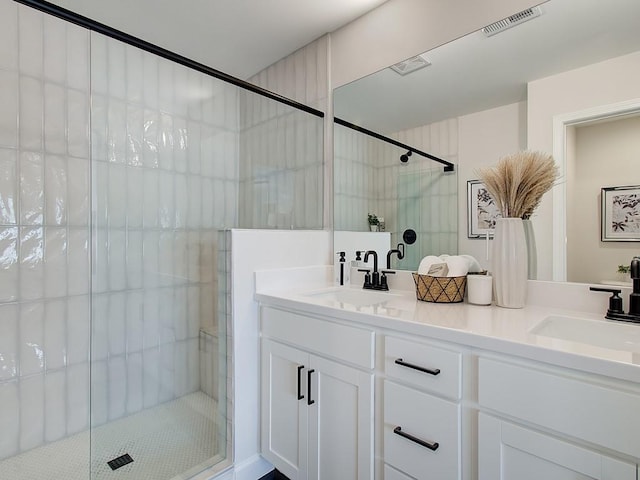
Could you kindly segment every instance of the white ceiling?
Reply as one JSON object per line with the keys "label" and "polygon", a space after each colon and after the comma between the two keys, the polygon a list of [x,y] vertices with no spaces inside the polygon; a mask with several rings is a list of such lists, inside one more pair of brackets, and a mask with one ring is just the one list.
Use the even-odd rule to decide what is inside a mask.
{"label": "white ceiling", "polygon": [[551,0],[541,6],[544,13],[539,17],[488,38],[478,31],[423,54],[433,65],[402,77],[388,68],[339,88],[334,93],[334,112],[336,116],[378,132],[386,134],[526,99],[526,82],[632,52],[640,50],[640,0]]}
{"label": "white ceiling", "polygon": [[246,79],[326,33],[335,30],[385,2],[387,0],[50,0],[55,4],[234,76]]}

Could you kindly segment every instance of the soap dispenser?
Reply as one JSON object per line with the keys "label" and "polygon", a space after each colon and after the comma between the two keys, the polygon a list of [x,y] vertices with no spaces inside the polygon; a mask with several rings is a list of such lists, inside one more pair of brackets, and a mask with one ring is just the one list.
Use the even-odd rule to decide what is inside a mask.
{"label": "soap dispenser", "polygon": [[336,252],[337,258],[334,268],[336,283],[341,286],[349,284],[349,268],[347,268],[346,257],[346,252],[340,251]]}
{"label": "soap dispenser", "polygon": [[362,258],[362,254],[364,250],[363,251],[359,250],[358,250],[354,253],[356,253],[355,259],[351,262],[351,266],[356,268],[360,268],[364,267],[364,264]]}

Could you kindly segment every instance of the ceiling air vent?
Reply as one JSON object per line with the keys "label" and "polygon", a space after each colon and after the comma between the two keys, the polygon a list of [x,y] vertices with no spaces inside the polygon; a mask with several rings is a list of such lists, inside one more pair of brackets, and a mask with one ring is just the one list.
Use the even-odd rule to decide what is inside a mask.
{"label": "ceiling air vent", "polygon": [[418,55],[393,65],[390,68],[399,74],[403,76],[425,67],[432,64],[420,55]]}
{"label": "ceiling air vent", "polygon": [[542,15],[541,7],[537,6],[525,10],[510,16],[487,26],[482,29],[483,33],[488,37],[496,34],[522,23]]}

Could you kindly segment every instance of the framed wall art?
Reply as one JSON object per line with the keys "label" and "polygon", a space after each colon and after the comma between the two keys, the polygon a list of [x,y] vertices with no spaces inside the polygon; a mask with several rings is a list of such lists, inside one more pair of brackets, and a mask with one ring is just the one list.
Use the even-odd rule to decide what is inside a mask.
{"label": "framed wall art", "polygon": [[601,188],[601,241],[640,241],[640,185],[630,186],[607,187]]}
{"label": "framed wall art", "polygon": [[468,180],[467,185],[468,215],[468,238],[485,238],[487,233],[492,237],[495,230],[496,219],[500,217],[499,211],[493,199],[482,182],[478,180]]}

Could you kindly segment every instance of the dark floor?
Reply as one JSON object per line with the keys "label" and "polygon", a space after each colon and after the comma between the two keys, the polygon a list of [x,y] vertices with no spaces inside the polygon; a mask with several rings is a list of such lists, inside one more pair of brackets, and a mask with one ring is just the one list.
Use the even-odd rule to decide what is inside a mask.
{"label": "dark floor", "polygon": [[276,469],[264,476],[257,480],[289,480],[288,478]]}

